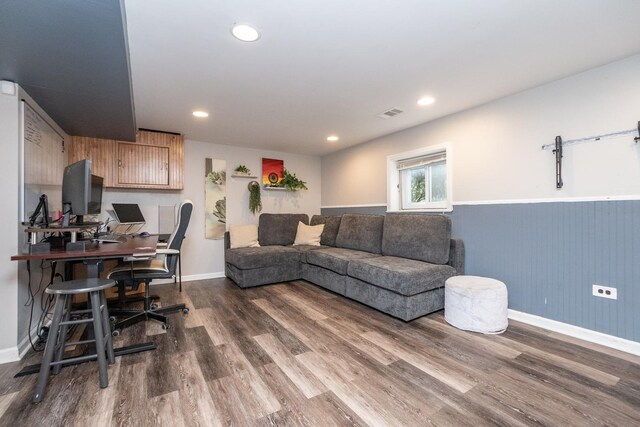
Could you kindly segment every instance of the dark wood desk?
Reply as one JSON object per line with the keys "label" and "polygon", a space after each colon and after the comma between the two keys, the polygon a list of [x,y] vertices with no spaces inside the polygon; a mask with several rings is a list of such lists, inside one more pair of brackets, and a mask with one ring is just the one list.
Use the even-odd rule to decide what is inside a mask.
{"label": "dark wood desk", "polygon": [[[115,259],[133,256],[153,256],[156,251],[156,247],[158,240],[158,236],[149,236],[147,237],[132,237],[123,243],[91,243],[89,247],[83,251],[76,251],[54,250],[48,253],[30,254],[22,254],[11,256],[11,261],[37,261],[41,260],[58,261],[83,261],[87,267],[87,278],[99,278],[99,267],[102,262],[107,259]],[[114,349],[115,355],[118,356],[156,349],[155,343],[149,342]],[[16,376],[26,375],[39,372],[40,364],[28,366],[22,369]]]}
{"label": "dark wood desk", "polygon": [[82,260],[87,266],[87,278],[95,278],[99,277],[99,264],[106,259],[113,259],[122,258],[130,256],[154,256],[158,240],[158,236],[149,236],[147,237],[132,237],[123,243],[90,243],[90,247],[83,251],[53,250],[47,253],[29,254],[22,254],[11,256],[11,261],[36,261],[40,260],[61,261],[65,261]]}

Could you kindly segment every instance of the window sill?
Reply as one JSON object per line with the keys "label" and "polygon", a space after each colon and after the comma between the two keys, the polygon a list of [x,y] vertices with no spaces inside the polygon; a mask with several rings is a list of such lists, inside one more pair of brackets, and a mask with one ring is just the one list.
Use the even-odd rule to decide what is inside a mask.
{"label": "window sill", "polygon": [[385,212],[387,213],[432,213],[451,212],[453,211],[453,207],[446,207],[445,208],[441,208],[409,209],[407,210],[389,209]]}

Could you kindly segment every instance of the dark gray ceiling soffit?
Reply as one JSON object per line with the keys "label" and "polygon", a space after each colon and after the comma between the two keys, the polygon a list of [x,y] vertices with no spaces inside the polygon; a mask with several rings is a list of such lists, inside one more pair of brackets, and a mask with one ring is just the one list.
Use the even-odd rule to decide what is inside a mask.
{"label": "dark gray ceiling soffit", "polygon": [[136,130],[124,10],[124,6],[120,0],[0,0],[0,79],[16,82],[69,134],[135,141]]}

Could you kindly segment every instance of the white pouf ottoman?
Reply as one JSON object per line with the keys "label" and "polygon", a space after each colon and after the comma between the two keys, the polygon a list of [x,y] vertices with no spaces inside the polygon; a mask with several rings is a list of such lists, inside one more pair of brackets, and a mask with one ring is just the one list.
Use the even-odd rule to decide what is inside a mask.
{"label": "white pouf ottoman", "polygon": [[507,287],[503,282],[490,278],[475,276],[454,276],[445,281],[445,320],[451,325],[460,329],[482,333],[497,334],[504,332],[508,325],[507,312],[508,298]]}

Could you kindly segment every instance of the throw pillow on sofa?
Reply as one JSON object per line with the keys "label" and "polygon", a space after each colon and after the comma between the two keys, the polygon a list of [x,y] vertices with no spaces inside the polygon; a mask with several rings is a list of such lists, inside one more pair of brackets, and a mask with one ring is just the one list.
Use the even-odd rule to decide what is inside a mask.
{"label": "throw pillow on sofa", "polygon": [[321,224],[312,226],[306,225],[299,221],[295,240],[293,246],[305,245],[316,246],[320,246],[320,242],[322,233],[324,229],[324,224]]}
{"label": "throw pillow on sofa", "polygon": [[230,239],[230,249],[248,247],[260,247],[258,240],[258,227],[254,224],[249,224],[247,225],[230,225],[229,233]]}

